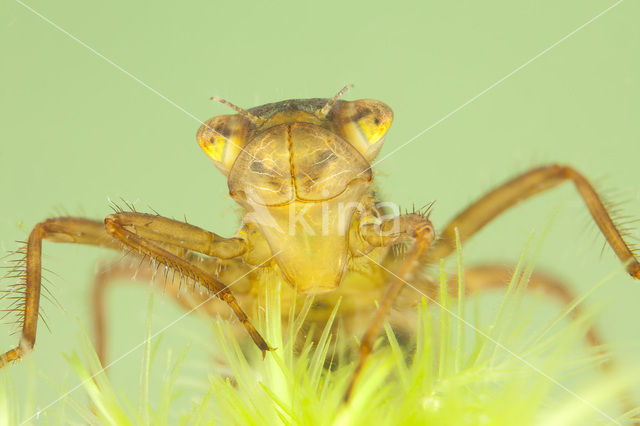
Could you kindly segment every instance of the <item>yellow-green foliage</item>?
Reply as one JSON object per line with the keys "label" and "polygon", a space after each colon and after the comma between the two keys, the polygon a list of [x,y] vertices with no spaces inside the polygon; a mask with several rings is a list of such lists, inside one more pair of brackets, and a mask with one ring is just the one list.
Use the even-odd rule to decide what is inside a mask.
{"label": "yellow-green foliage", "polygon": [[[553,322],[540,336],[528,333],[531,314],[522,309],[523,292],[530,269],[518,270],[514,276],[524,276],[522,282],[513,280],[495,317],[484,326],[479,319],[465,319],[466,306],[462,298],[453,301],[442,291],[440,301],[423,300],[416,313],[417,333],[410,348],[401,347],[389,325],[365,368],[350,402],[345,405],[343,398],[354,363],[326,369],[327,359],[332,360],[349,337],[331,335],[328,330],[340,306],[335,308],[318,342],[307,340],[301,351],[295,352],[293,343],[311,303],[308,299],[297,318],[291,317],[288,328],[282,329],[279,298],[280,281],[265,282],[265,310],[258,313],[257,324],[275,351],[267,353],[264,361],[256,349],[243,350],[227,322],[215,320],[214,327],[218,345],[231,372],[224,376],[211,372],[209,392],[194,399],[191,411],[176,413],[173,403],[178,393],[176,384],[184,354],[167,369],[157,401],[149,401],[149,377],[156,352],[151,343],[151,320],[142,362],[140,388],[137,407],[115,392],[101,368],[88,338],[84,336],[82,355],[73,354],[67,358],[80,379],[91,404],[81,403],[76,396],[68,403],[84,422],[95,424],[173,424],[178,418],[182,424],[313,425],[384,425],[423,424],[442,425],[613,424],[597,407],[611,407],[621,389],[631,383],[629,378],[597,376],[591,392],[577,396],[558,385],[567,375],[596,370],[603,356],[594,354],[576,360],[576,352],[584,354],[581,340],[588,324],[586,319]],[[0,424],[16,424],[18,409],[8,379],[1,375],[0,400]],[[624,419],[618,415],[614,421],[622,424],[631,420],[629,412]],[[446,285],[446,277],[441,266],[441,289]],[[460,295],[464,283],[460,280]]]}

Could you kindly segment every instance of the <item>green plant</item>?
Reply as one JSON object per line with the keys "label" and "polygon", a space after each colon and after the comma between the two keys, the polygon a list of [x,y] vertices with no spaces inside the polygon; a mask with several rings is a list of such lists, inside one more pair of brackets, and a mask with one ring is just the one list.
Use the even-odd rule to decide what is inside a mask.
{"label": "green plant", "polygon": [[[210,389],[203,395],[194,395],[191,411],[173,407],[178,393],[176,383],[186,350],[174,361],[169,360],[158,398],[151,402],[149,395],[149,379],[159,343],[151,344],[151,297],[149,306],[148,331],[140,372],[141,380],[137,406],[114,390],[97,357],[87,336],[83,335],[81,354],[70,355],[67,359],[82,382],[91,403],[83,403],[74,398],[67,402],[84,422],[110,424],[211,424],[311,424],[315,425],[404,424],[470,425],[581,424],[608,419],[595,407],[610,406],[637,375],[628,373],[623,376],[599,376],[585,397],[558,386],[559,380],[593,370],[605,357],[603,353],[584,355],[581,339],[591,320],[587,317],[565,322],[559,327],[550,327],[531,339],[532,313],[523,308],[523,293],[532,264],[525,266],[526,250],[495,316],[484,325],[478,317],[467,319],[468,303],[461,296],[455,301],[443,290],[438,302],[423,299],[416,313],[417,331],[413,345],[401,346],[388,325],[362,375],[351,400],[345,404],[342,399],[353,368],[352,363],[335,366],[336,354],[350,336],[330,334],[331,325],[339,309],[337,304],[318,341],[307,338],[301,350],[295,351],[294,344],[312,300],[307,298],[297,318],[291,309],[289,326],[283,329],[280,312],[280,282],[271,278],[264,281],[264,309],[258,313],[257,324],[275,350],[262,359],[254,347],[244,350],[226,321],[213,321],[216,341],[231,373],[225,375],[210,373]],[[5,376],[0,392],[0,423],[15,424],[18,411]],[[440,266],[440,286],[444,290],[447,282],[444,265]],[[614,420],[621,423],[631,420],[633,412]],[[459,294],[463,294],[464,281],[459,279]],[[458,268],[462,272],[462,259],[459,251]]]}

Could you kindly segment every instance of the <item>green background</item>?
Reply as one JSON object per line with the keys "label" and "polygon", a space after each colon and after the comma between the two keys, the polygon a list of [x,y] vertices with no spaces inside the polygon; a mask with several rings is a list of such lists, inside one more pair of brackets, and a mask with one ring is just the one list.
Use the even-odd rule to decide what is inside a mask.
{"label": "green background", "polygon": [[[348,82],[356,84],[345,99],[372,98],[384,101],[394,109],[395,119],[381,157],[424,130],[432,128],[376,166],[376,181],[384,197],[406,208],[437,200],[432,217],[437,228],[478,195],[517,173],[545,162],[571,163],[614,200],[623,200],[622,213],[640,219],[640,4],[636,2],[587,1],[315,2],[162,2],[28,1],[41,16],[12,0],[0,4],[0,251],[15,249],[14,240],[25,240],[33,224],[60,211],[99,218],[109,213],[108,200],[122,197],[144,210],[147,204],[166,216],[182,218],[228,237],[238,228],[238,209],[228,197],[225,179],[200,150],[194,137],[200,121],[230,110],[208,99],[215,94],[246,108],[288,98],[330,97]],[[619,266],[609,249],[601,255],[602,241],[574,189],[569,184],[514,208],[464,246],[467,264],[489,261],[515,262],[532,230],[540,234],[554,213],[558,213],[537,263],[582,293]],[[8,370],[22,396],[29,371],[39,367],[55,382],[72,386],[78,381],[61,355],[78,348],[79,321],[90,329],[89,287],[98,260],[111,255],[98,249],[45,243],[45,266],[56,272],[53,291],[65,310],[44,303],[52,333],[40,326],[35,355]],[[640,283],[619,274],[591,297],[587,304],[603,309],[598,324],[624,365],[638,365]],[[110,295],[112,360],[138,343],[143,336],[147,295],[144,286],[121,286]],[[202,322],[190,317],[169,330],[165,342],[179,352],[189,340],[195,353],[208,338]],[[115,383],[135,397],[140,350],[111,369]],[[170,302],[157,297],[154,331],[182,314]],[[39,374],[35,406],[44,407],[60,393]],[[518,68],[613,4],[617,6],[528,64]],[[183,368],[187,377],[199,379],[208,358],[197,357]],[[17,340],[6,326],[0,330],[0,352],[14,346]],[[81,390],[73,396],[82,401]]]}

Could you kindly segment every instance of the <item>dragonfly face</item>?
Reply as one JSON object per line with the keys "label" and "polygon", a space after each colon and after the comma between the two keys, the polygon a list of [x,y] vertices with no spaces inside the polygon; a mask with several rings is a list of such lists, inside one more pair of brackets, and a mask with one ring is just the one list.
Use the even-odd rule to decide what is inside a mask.
{"label": "dragonfly face", "polygon": [[349,232],[353,216],[363,198],[368,195],[373,178],[370,165],[382,146],[386,132],[392,122],[392,111],[381,102],[371,100],[337,101],[327,108],[328,99],[310,99],[285,101],[250,109],[245,116],[241,114],[214,117],[201,126],[197,136],[200,145],[227,177],[231,197],[244,208],[250,220],[256,223],[267,242],[286,281],[304,293],[319,293],[332,290],[340,285],[349,260]]}

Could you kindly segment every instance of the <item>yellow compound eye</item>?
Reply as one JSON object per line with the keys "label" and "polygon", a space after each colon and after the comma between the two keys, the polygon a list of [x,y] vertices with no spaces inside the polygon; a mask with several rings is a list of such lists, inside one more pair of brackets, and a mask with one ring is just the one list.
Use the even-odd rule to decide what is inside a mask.
{"label": "yellow compound eye", "polygon": [[250,123],[247,119],[239,115],[225,115],[212,118],[206,121],[199,129],[196,137],[198,142],[201,147],[223,174],[228,175],[230,169],[246,143],[246,138]]}
{"label": "yellow compound eye", "polygon": [[384,142],[384,137],[390,126],[393,119],[393,113],[389,107],[383,103],[378,101],[365,99],[352,102],[342,102],[338,104],[332,114],[332,119],[337,127],[336,131],[355,147],[368,161],[372,161],[379,152]]}
{"label": "yellow compound eye", "polygon": [[364,136],[370,145],[377,143],[386,133],[389,128],[391,123],[391,119],[381,120],[379,115],[376,110],[371,113],[366,115],[359,120],[357,122]]}

